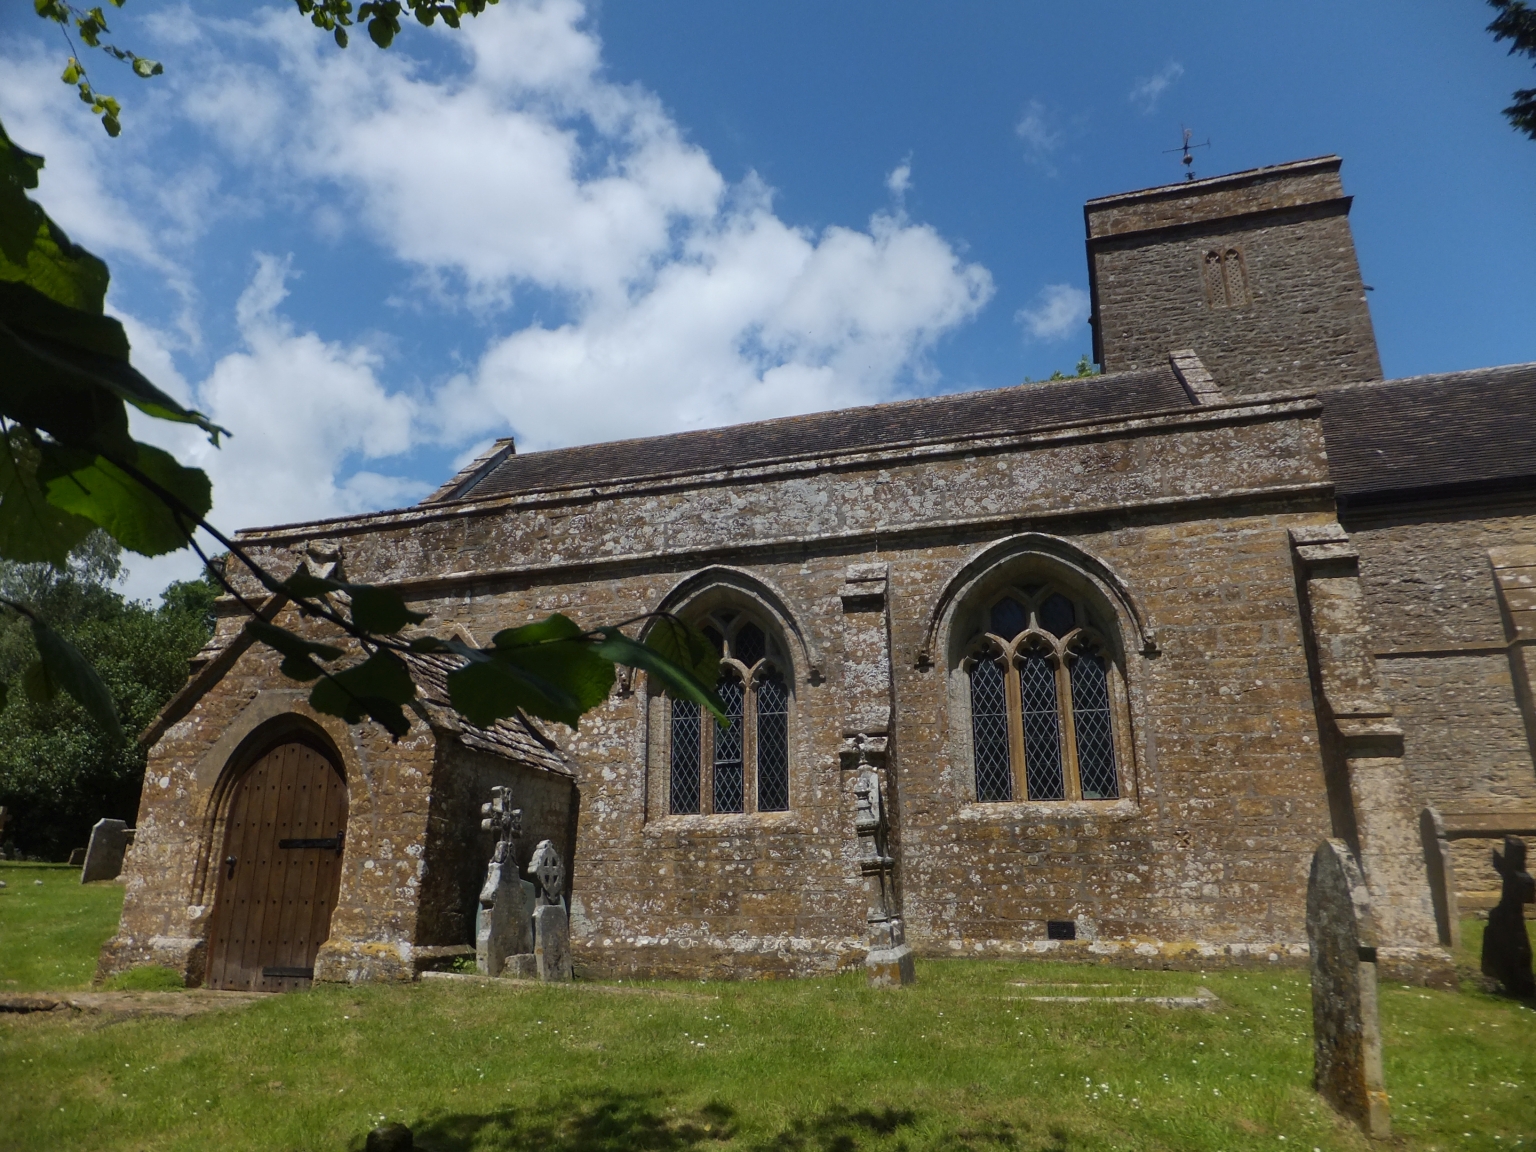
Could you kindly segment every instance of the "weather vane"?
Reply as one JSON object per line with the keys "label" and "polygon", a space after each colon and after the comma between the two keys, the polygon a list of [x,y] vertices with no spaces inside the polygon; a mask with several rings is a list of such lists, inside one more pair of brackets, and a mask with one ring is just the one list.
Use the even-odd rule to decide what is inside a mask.
{"label": "weather vane", "polygon": [[1192,181],[1197,178],[1193,169],[1194,157],[1192,153],[1192,148],[1208,147],[1212,144],[1209,138],[1205,142],[1197,144],[1191,144],[1192,130],[1183,127],[1183,142],[1181,148],[1164,150],[1164,154],[1183,152],[1181,162],[1185,167],[1186,180]]}

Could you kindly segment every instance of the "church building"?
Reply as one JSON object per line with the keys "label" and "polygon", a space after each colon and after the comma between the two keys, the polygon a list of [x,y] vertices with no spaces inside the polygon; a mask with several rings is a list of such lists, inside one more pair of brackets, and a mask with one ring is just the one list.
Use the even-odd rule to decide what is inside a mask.
{"label": "church building", "polygon": [[[447,708],[441,661],[415,665],[425,708],[403,739],[314,713],[230,600],[187,685],[154,725],[120,930],[103,951],[100,972],[167,963],[193,984],[278,990],[317,981],[407,980],[468,951],[491,842],[478,817],[493,785],[509,787],[523,814],[522,857],[546,838],[564,855],[577,975],[743,977],[820,974],[863,965],[871,946],[871,877],[859,821],[877,787],[892,916],[919,957],[1088,958],[1154,966],[1302,963],[1308,864],[1320,839],[1340,837],[1360,859],[1376,912],[1383,975],[1436,984],[1452,979],[1443,900],[1433,894],[1420,811],[1536,811],[1536,363],[1383,381],[1339,168],[1332,156],[1094,199],[1085,208],[1096,375],[523,455],[505,439],[415,508],[243,532],[240,542],[276,571],[310,570],[399,589],[433,629],[481,642],[557,610],[586,625],[670,610],[708,629],[720,648],[728,728],[629,674],[576,731],[518,721],[475,729]],[[1462,888],[1483,884],[1487,844],[1470,838],[1455,847]],[[292,607],[273,597],[262,614],[295,624]]]}

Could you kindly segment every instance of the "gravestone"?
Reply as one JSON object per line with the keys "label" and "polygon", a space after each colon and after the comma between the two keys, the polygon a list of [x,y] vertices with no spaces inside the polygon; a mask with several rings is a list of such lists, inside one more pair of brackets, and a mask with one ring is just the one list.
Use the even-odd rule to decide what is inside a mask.
{"label": "gravestone", "polygon": [[1527,846],[1523,840],[1514,836],[1505,836],[1503,855],[1496,848],[1492,853],[1494,866],[1502,878],[1501,900],[1489,913],[1482,949],[1481,969],[1484,974],[1497,980],[1509,995],[1525,998],[1536,997],[1536,983],[1532,969],[1532,950],[1524,916],[1524,904],[1536,902],[1536,880],[1526,869]]}
{"label": "gravestone", "polygon": [[82,867],[84,863],[86,855],[86,848],[77,848],[72,850],[68,859],[68,865],[71,867]]}
{"label": "gravestone", "polygon": [[93,827],[83,862],[80,880],[82,884],[115,878],[120,874],[128,845],[132,842],[134,830],[127,828],[125,821],[103,818]]}
{"label": "gravestone", "polygon": [[535,849],[527,871],[534,879],[538,894],[538,905],[534,912],[534,955],[538,980],[549,982],[571,980],[573,974],[568,915],[563,896],[564,867],[550,840],[543,840]]}
{"label": "gravestone", "polygon": [[1310,950],[1314,1029],[1314,1089],[1341,1113],[1353,1120],[1373,1139],[1390,1138],[1390,1118],[1384,1080],[1377,1002],[1376,928],[1362,871],[1343,841],[1329,839],[1319,845],[1312,860],[1307,899],[1307,928]]}
{"label": "gravestone", "polygon": [[521,832],[521,810],[512,807],[511,788],[497,787],[492,790],[492,800],[482,806],[482,828],[496,834],[496,845],[479,898],[480,908],[476,918],[476,967],[483,975],[502,976],[510,958],[533,952],[531,933],[531,887],[517,875],[515,837]]}

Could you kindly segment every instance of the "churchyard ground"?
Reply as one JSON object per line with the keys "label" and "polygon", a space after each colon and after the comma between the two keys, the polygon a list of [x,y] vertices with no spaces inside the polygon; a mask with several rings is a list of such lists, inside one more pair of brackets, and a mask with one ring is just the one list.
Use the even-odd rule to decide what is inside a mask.
{"label": "churchyard ground", "polygon": [[[0,1150],[355,1150],[380,1121],[405,1121],[428,1152],[510,1149],[676,1152],[848,1152],[933,1149],[1063,1150],[1068,1149],[1363,1149],[1374,1146],[1333,1117],[1310,1090],[1310,999],[1302,971],[1139,973],[1099,966],[954,960],[919,964],[919,985],[900,991],[869,991],[860,976],[762,983],[681,983],[493,987],[430,980],[414,986],[324,987],[182,1018],[82,1012],[0,1013]],[[1382,1019],[1396,1149],[1508,1149],[1536,1146],[1536,1010],[1466,988],[1457,994],[1389,984],[1382,992]],[[74,869],[0,863],[0,995],[87,988],[97,948],[113,931],[122,892],[114,883],[80,887]],[[1204,986],[1220,999],[1211,1011],[1031,1001],[1036,995],[1189,995]],[[1463,963],[1475,955],[1478,925],[1469,921]]]}

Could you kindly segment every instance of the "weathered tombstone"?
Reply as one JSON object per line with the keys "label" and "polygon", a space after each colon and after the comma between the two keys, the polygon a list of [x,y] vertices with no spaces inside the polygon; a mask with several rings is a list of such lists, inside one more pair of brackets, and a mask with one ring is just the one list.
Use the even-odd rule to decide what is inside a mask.
{"label": "weathered tombstone", "polygon": [[534,878],[538,894],[538,906],[534,912],[534,954],[538,979],[549,982],[571,980],[573,975],[568,916],[563,896],[564,867],[550,840],[543,840],[535,849],[527,871]]}
{"label": "weathered tombstone", "polygon": [[134,834],[122,820],[103,818],[93,827],[83,862],[80,883],[85,883],[116,878],[120,874],[127,848]]}
{"label": "weathered tombstone", "polygon": [[1432,902],[1436,918],[1438,939],[1442,946],[1453,949],[1459,948],[1460,940],[1459,917],[1456,894],[1456,882],[1449,840],[1441,817],[1437,809],[1427,806],[1420,813],[1420,830]]}
{"label": "weathered tombstone", "polygon": [[496,833],[497,842],[479,898],[480,910],[476,922],[476,966],[483,975],[502,976],[508,958],[532,951],[528,887],[517,875],[515,837],[521,832],[521,810],[512,807],[511,788],[497,787],[492,790],[493,799],[482,807],[482,828]]}
{"label": "weathered tombstone", "polygon": [[1502,878],[1501,900],[1489,913],[1482,949],[1481,968],[1484,974],[1498,980],[1509,995],[1525,998],[1536,997],[1536,983],[1532,969],[1532,950],[1524,917],[1524,904],[1536,902],[1536,880],[1526,869],[1527,846],[1523,840],[1514,836],[1505,836],[1503,855],[1496,848],[1492,853],[1494,866]]}
{"label": "weathered tombstone", "polygon": [[68,859],[68,865],[71,867],[82,867],[84,863],[87,849],[83,848],[77,848],[72,850]]}
{"label": "weathered tombstone", "polygon": [[1354,1121],[1373,1139],[1390,1138],[1390,1117],[1384,1081],[1377,1001],[1376,929],[1363,873],[1343,840],[1324,840],[1314,853],[1308,886],[1307,929],[1310,949],[1314,1029],[1314,1088],[1336,1109]]}

